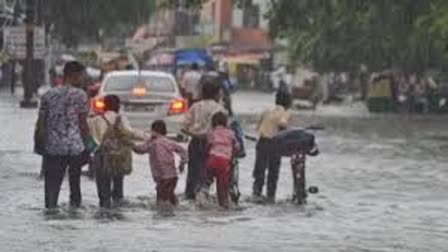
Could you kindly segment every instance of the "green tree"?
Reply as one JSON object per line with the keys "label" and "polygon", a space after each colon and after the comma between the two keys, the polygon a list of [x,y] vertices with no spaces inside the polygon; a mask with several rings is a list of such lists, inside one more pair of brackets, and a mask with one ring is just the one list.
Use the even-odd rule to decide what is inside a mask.
{"label": "green tree", "polygon": [[203,3],[207,2],[209,0],[159,0],[160,5],[161,7],[172,8],[181,8],[179,7],[186,8],[192,8],[194,9],[199,8],[201,7]]}
{"label": "green tree", "polygon": [[299,0],[294,1],[282,0],[271,0],[272,8],[268,14],[270,21],[272,35],[289,39],[292,59],[311,65],[318,71],[355,71],[361,63],[367,64],[371,70],[382,70],[388,68],[399,68],[403,70],[419,72],[431,67],[439,67],[446,64],[445,40],[448,33],[448,13],[448,2],[441,0]]}
{"label": "green tree", "polygon": [[147,21],[151,13],[155,8],[155,0],[134,0],[130,1],[124,0],[79,0],[75,1],[69,0],[46,0],[43,7],[44,13],[44,19],[47,25],[54,24],[55,32],[66,45],[75,46],[82,40],[86,39],[90,40],[97,39],[101,28],[106,36],[111,36],[118,35],[118,27],[135,27],[135,25],[143,23]]}

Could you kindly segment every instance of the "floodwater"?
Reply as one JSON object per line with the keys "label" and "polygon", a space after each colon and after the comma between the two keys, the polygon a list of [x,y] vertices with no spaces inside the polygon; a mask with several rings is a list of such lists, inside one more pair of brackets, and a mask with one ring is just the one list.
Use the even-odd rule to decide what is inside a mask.
{"label": "floodwater", "polygon": [[[226,212],[213,208],[202,210],[183,200],[174,218],[162,218],[153,208],[155,193],[146,157],[136,157],[134,172],[125,182],[125,193],[129,202],[126,206],[105,215],[98,211],[95,184],[87,178],[82,179],[83,209],[72,211],[67,207],[68,195],[68,186],[65,180],[60,198],[62,211],[55,215],[47,215],[43,209],[43,182],[37,179],[40,166],[40,158],[32,154],[32,129],[36,112],[19,110],[9,101],[0,100],[0,109],[0,251],[228,251],[404,251],[445,251],[448,244],[448,154],[448,118],[399,116],[365,117],[297,117],[294,121],[304,124],[311,121],[324,124],[328,129],[316,134],[322,155],[308,160],[308,184],[319,186],[320,194],[310,196],[308,205],[300,207],[287,203],[292,189],[288,159],[284,159],[279,183],[278,204],[271,206],[254,205],[246,200],[251,191],[251,175],[254,158],[254,144],[248,143],[249,156],[241,163],[241,189],[244,195],[240,210]],[[180,194],[184,187],[185,176],[182,176],[177,190]],[[253,128],[249,122],[245,128]]]}

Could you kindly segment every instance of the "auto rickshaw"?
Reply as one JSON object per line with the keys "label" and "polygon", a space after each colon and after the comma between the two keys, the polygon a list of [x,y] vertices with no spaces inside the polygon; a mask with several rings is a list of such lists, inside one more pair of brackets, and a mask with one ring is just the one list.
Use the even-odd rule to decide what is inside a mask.
{"label": "auto rickshaw", "polygon": [[371,82],[369,83],[367,99],[367,107],[370,112],[380,113],[393,112],[398,112],[398,105],[393,97],[393,80],[391,75],[387,74],[380,74],[372,78]]}

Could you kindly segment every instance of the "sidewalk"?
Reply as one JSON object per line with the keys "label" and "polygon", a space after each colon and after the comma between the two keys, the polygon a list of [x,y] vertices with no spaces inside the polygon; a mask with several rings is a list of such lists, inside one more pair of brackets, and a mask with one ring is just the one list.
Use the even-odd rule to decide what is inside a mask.
{"label": "sidewalk", "polygon": [[[303,110],[293,109],[292,113],[294,117],[302,117],[310,118],[308,117],[331,118],[363,118],[373,116],[368,111],[366,106],[362,103],[351,103],[353,104],[331,105],[319,105],[316,110]],[[272,107],[275,103],[275,94],[271,93],[255,92],[241,91],[233,94],[233,107],[236,114],[246,116],[251,115],[255,116],[255,115],[259,116],[265,109]]]}
{"label": "sidewalk", "polygon": [[35,121],[37,118],[37,109],[20,109],[20,102],[22,99],[22,91],[18,90],[17,94],[13,96],[8,92],[4,92],[7,90],[0,90],[0,151],[24,151],[31,152],[33,147],[32,144],[32,139]]}

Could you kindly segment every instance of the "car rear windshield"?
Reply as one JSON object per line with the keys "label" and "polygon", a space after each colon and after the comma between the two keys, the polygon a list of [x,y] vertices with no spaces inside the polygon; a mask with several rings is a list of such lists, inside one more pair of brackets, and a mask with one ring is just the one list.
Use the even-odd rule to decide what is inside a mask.
{"label": "car rear windshield", "polygon": [[166,77],[146,75],[125,75],[123,76],[113,76],[107,79],[104,88],[105,92],[125,92],[130,91],[136,86],[145,85],[149,92],[154,92],[169,93],[175,91],[175,84],[170,78]]}

